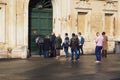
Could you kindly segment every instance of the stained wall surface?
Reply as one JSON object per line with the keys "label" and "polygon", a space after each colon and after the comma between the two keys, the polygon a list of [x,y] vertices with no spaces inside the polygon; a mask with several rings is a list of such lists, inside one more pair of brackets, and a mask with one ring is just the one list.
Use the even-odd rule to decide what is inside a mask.
{"label": "stained wall surface", "polygon": [[[71,38],[71,34],[74,33],[82,32],[83,37],[85,38],[84,51],[85,54],[92,54],[94,53],[95,45],[96,32],[101,32],[105,31],[107,36],[108,36],[109,41],[108,39],[109,46],[108,51],[109,53],[113,53],[115,46],[115,41],[120,41],[120,26],[119,28],[120,20],[120,1],[118,0],[50,0],[52,1],[53,11],[53,32],[57,33],[56,34],[56,35],[61,34],[62,39],[64,40],[64,35],[66,31],[68,33],[70,38]],[[8,57],[15,58],[26,58],[29,51],[28,46],[29,46],[28,42],[29,40],[28,36],[29,32],[28,33],[29,25],[29,18],[28,20],[29,14],[29,4],[30,0],[0,0],[0,46],[0,58],[10,58]]]}

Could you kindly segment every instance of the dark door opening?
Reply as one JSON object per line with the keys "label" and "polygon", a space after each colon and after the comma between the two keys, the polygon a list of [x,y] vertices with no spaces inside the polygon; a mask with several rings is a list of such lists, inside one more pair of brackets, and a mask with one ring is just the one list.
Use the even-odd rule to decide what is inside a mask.
{"label": "dark door opening", "polygon": [[29,49],[32,55],[34,55],[38,54],[38,47],[35,41],[36,37],[39,35],[41,35],[44,39],[45,35],[50,35],[52,31],[52,23],[53,13],[51,0],[30,0],[29,9],[29,44],[28,42],[29,46]]}

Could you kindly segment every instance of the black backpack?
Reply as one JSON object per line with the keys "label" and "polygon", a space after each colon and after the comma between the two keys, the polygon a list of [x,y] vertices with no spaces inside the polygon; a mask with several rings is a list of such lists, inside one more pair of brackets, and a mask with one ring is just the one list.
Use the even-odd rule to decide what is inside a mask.
{"label": "black backpack", "polygon": [[44,42],[43,38],[39,37],[38,42],[38,44],[43,44]]}
{"label": "black backpack", "polygon": [[71,40],[71,44],[74,45],[75,45],[76,41],[76,38],[72,38]]}
{"label": "black backpack", "polygon": [[65,38],[64,47],[69,47],[69,38],[67,37]]}

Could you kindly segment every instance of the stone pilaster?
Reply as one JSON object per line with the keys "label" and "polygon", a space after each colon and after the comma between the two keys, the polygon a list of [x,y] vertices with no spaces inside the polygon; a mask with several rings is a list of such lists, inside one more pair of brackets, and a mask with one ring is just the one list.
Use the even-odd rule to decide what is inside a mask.
{"label": "stone pilaster", "polygon": [[[0,43],[6,43],[6,4],[1,2],[0,3],[0,23],[1,21],[0,26],[0,35],[1,39],[0,37]],[[4,35],[4,36],[3,37],[3,35]]]}
{"label": "stone pilaster", "polygon": [[24,45],[24,19],[23,21],[24,17],[24,4],[23,6],[24,2],[23,4],[24,0],[17,0],[17,7],[16,5],[17,11],[16,17],[17,23],[16,29],[17,31],[17,46],[21,46]]}
{"label": "stone pilaster", "polygon": [[120,0],[118,0],[118,20],[117,33],[117,37],[118,35],[117,40],[119,40],[120,42]]}
{"label": "stone pilaster", "polygon": [[8,17],[7,18],[8,22],[9,34],[8,32],[9,39],[9,43],[8,41],[9,47],[14,48],[16,47],[17,39],[16,30],[17,32],[16,28],[17,24],[16,19],[16,0],[9,0],[8,3],[8,15],[7,13]]}

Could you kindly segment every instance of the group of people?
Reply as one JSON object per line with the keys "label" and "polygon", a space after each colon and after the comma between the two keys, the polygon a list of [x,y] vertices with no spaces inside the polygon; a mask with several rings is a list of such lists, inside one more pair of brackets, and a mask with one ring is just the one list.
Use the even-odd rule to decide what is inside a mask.
{"label": "group of people", "polygon": [[74,60],[78,61],[78,60],[80,56],[80,54],[83,55],[83,45],[85,40],[84,39],[81,33],[80,31],[77,36],[75,33],[72,33],[72,38],[70,39],[69,40],[68,33],[65,33],[65,37],[64,41],[62,45],[64,49],[64,51],[66,55],[66,59],[68,60],[68,49],[70,46],[71,50],[71,60],[73,61]]}
{"label": "group of people", "polygon": [[[60,55],[61,43],[62,45],[62,40],[59,34],[56,38],[54,31],[51,35],[52,36],[46,35],[45,38],[43,38],[39,35],[36,39],[36,41],[39,51],[39,55],[41,55],[39,56],[44,55],[45,58],[51,57],[55,57]],[[56,55],[56,53],[57,53],[57,54]]]}
{"label": "group of people", "polygon": [[82,36],[81,32],[77,33],[79,34],[77,35],[74,33],[72,33],[72,38],[70,39],[69,40],[68,33],[65,33],[65,38],[63,42],[62,39],[60,35],[60,34],[56,37],[55,33],[53,32],[49,38],[48,34],[44,39],[39,35],[36,39],[36,43],[38,44],[39,52],[40,56],[43,54],[45,58],[50,57],[54,57],[59,58],[60,56],[60,50],[63,49],[64,49],[65,54],[66,56],[66,60],[68,60],[69,52],[68,53],[70,47],[71,49],[71,54],[72,52],[71,56],[71,60],[76,60],[76,62],[79,58],[81,53],[82,56],[83,54],[83,50],[84,38]]}
{"label": "group of people", "polygon": [[[101,36],[99,32],[97,32],[96,35],[97,37],[95,42],[96,42],[95,54],[96,56],[96,63],[100,63],[101,62],[101,58],[104,57],[106,58],[107,57],[107,53],[108,43],[108,38],[105,34],[107,33],[104,32],[103,31]],[[101,52],[102,52],[102,53],[101,54]]]}
{"label": "group of people", "polygon": [[[60,35],[60,34],[56,37],[55,33],[53,32],[49,38],[49,35],[47,35],[44,39],[40,36],[39,35],[37,39],[36,37],[36,42],[38,45],[40,57],[43,54],[45,58],[52,57],[54,57],[59,58],[60,56],[60,50],[63,49],[64,49],[66,60],[68,60],[69,52],[69,47],[71,50],[71,60],[75,60],[78,61],[79,57],[84,54],[83,50],[83,46],[85,41],[84,37],[83,37],[81,32],[78,32],[78,34],[72,33],[72,38],[70,39],[69,40],[68,33],[65,33],[65,37],[63,42],[62,39]],[[107,55],[107,51],[108,45],[107,40],[108,42],[108,38],[105,34],[105,31],[104,33],[103,31],[101,36],[99,32],[97,32],[96,35],[97,37],[95,41],[96,43],[95,51],[96,59],[96,63],[99,63],[100,62],[102,57],[105,57],[106,59]],[[102,49],[102,54],[101,52]]]}

